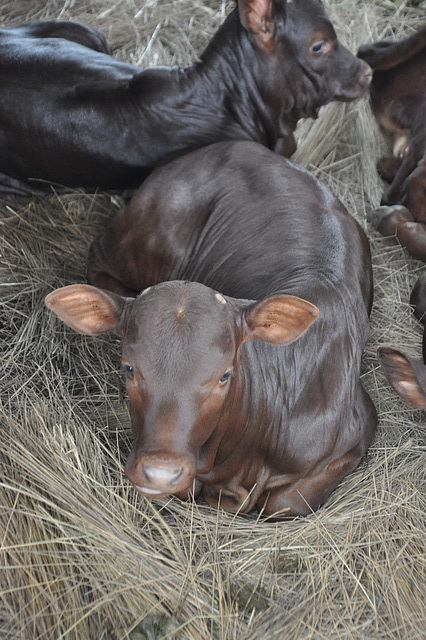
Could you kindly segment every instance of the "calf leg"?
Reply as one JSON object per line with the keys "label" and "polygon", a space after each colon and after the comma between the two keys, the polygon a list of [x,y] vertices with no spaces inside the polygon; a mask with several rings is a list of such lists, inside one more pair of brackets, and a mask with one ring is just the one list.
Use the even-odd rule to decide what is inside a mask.
{"label": "calf leg", "polygon": [[375,210],[369,217],[372,223],[383,236],[396,236],[402,246],[415,258],[426,262],[426,225],[422,222],[416,222],[410,211],[404,206],[397,205],[393,206],[382,206]]}
{"label": "calf leg", "polygon": [[418,222],[426,223],[426,151],[425,155],[411,174],[407,179],[405,185],[405,194],[403,202],[413,215],[414,219]]}
{"label": "calf leg", "polygon": [[357,466],[362,456],[361,447],[357,447],[339,458],[329,463],[317,473],[312,473],[285,487],[278,487],[264,492],[256,504],[257,509],[265,516],[273,516],[267,519],[278,520],[290,519],[300,516],[305,516],[317,510],[330,494],[347,474]]}
{"label": "calf leg", "polygon": [[404,222],[401,224],[397,225],[395,234],[402,246],[415,258],[424,262],[426,262],[426,225],[421,222],[416,222]]}
{"label": "calf leg", "polygon": [[184,501],[195,499],[199,496],[203,487],[202,483],[199,480],[195,479],[194,480],[192,487],[183,491],[173,494],[180,499]]}
{"label": "calf leg", "polygon": [[385,157],[380,159],[377,163],[377,169],[379,174],[382,179],[389,183],[393,181],[399,168],[400,168],[402,162],[402,158],[389,157]]}
{"label": "calf leg", "polygon": [[381,201],[381,205],[387,205],[406,204],[403,202],[406,192],[407,184],[407,180],[421,162],[424,152],[424,140],[414,135],[409,146],[406,154],[396,172],[390,186],[386,189]]}

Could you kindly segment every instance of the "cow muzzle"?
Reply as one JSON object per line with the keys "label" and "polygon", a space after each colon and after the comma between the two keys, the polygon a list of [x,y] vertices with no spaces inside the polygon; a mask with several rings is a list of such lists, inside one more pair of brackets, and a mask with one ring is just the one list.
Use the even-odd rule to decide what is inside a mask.
{"label": "cow muzzle", "polygon": [[355,82],[348,86],[340,86],[335,95],[335,99],[343,101],[349,101],[360,97],[365,94],[372,80],[373,71],[368,64],[361,60],[360,61],[360,67]]}
{"label": "cow muzzle", "polygon": [[172,455],[168,456],[161,454],[147,454],[140,456],[136,459],[131,453],[126,464],[125,471],[126,475],[137,491],[149,498],[162,497],[183,491],[189,488],[193,483],[195,472],[195,464],[189,457]]}

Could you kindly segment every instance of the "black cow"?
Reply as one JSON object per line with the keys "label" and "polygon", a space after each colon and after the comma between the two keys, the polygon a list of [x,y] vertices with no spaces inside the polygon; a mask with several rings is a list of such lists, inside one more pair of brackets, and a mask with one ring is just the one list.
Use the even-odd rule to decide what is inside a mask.
{"label": "black cow", "polygon": [[[354,56],[339,43],[332,25],[318,0],[238,0],[238,5],[228,17],[199,59],[185,69],[160,67],[143,70],[93,49],[93,33],[88,33],[86,47],[82,46],[81,31],[76,38],[75,27],[58,23],[58,37],[45,37],[31,26],[0,31],[0,193],[28,194],[45,192],[48,186],[39,181],[88,190],[98,187],[117,190],[137,187],[157,163],[177,154],[221,140],[244,139],[257,141],[285,156],[290,156],[296,147],[293,131],[301,117],[316,117],[319,107],[333,100],[349,101],[365,93],[371,79],[371,71],[368,65]],[[54,30],[50,22],[48,36],[54,36]]]}

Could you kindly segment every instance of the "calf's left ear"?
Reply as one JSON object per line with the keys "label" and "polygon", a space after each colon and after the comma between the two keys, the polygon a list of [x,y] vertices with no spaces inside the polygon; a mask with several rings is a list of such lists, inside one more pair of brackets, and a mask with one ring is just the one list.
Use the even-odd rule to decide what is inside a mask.
{"label": "calf's left ear", "polygon": [[275,21],[274,10],[272,0],[238,0],[238,7],[241,24],[249,31],[253,33],[257,36],[258,43],[266,50],[271,50],[273,47],[275,32]]}
{"label": "calf's left ear", "polygon": [[127,300],[116,294],[88,285],[78,285],[72,285],[55,290],[46,296],[45,301],[46,306],[59,316],[61,320],[78,332],[89,335],[95,335],[107,332],[121,333],[120,326],[121,317]]}
{"label": "calf's left ear", "polygon": [[249,337],[259,339],[272,344],[281,345],[286,345],[298,339],[318,317],[319,311],[316,306],[303,299],[289,295],[272,295],[251,306],[244,311],[244,317],[249,333]]}

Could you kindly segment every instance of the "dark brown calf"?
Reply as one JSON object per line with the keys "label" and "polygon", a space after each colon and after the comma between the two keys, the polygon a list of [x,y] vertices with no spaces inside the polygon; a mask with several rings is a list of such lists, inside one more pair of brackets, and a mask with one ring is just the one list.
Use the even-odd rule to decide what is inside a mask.
{"label": "dark brown calf", "polygon": [[360,48],[358,55],[369,63],[374,70],[373,78],[370,88],[371,101],[374,115],[385,132],[392,138],[393,150],[393,157],[381,159],[378,163],[378,170],[382,177],[390,183],[382,198],[382,206],[372,214],[372,222],[383,235],[396,235],[403,246],[416,258],[426,261],[426,65],[426,27],[402,42],[389,42],[385,41],[364,45]]}
{"label": "dark brown calf", "polygon": [[402,352],[396,349],[388,347],[378,347],[377,356],[387,378],[393,389],[407,402],[413,406],[426,410],[426,272],[420,276],[415,285],[411,294],[410,301],[414,308],[414,312],[416,316],[425,326],[423,337],[423,363],[409,357]]}
{"label": "dark brown calf", "polygon": [[316,117],[319,107],[333,100],[350,101],[365,93],[371,79],[371,69],[341,45],[319,0],[238,0],[237,7],[228,17],[199,59],[194,64],[183,69],[162,67],[143,70],[94,50],[91,33],[85,43],[62,23],[58,23],[60,38],[37,37],[32,27],[0,31],[1,98],[0,103],[0,193],[28,194],[45,192],[49,186],[39,181],[92,190],[97,187],[119,190],[137,188],[155,165],[172,156],[221,140],[244,139],[257,141],[288,157],[297,149],[293,132],[300,117]]}
{"label": "dark brown calf", "polygon": [[88,281],[105,289],[79,284],[54,291],[46,297],[46,304],[74,329],[92,335],[112,330],[122,336],[122,359],[129,395],[134,444],[126,465],[126,475],[144,496],[203,494],[207,503],[230,510],[248,511],[255,507],[269,515],[281,510],[289,518],[315,510],[348,472],[356,467],[372,439],[376,425],[376,410],[360,382],[361,355],[368,335],[372,288],[369,246],[363,231],[342,205],[312,175],[254,142],[227,142],[197,150],[156,170],[135,194],[130,204],[116,216],[106,233],[91,245],[88,269]]}

